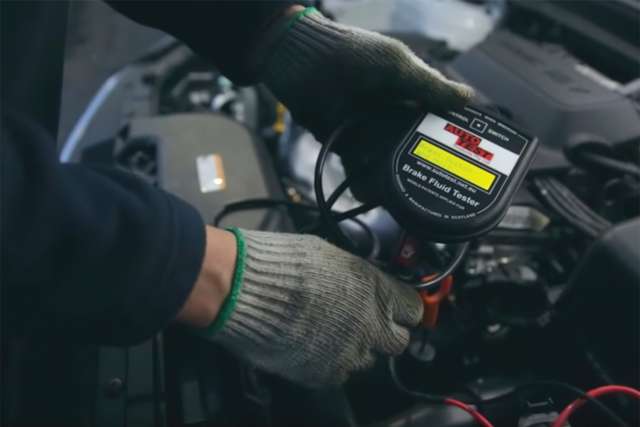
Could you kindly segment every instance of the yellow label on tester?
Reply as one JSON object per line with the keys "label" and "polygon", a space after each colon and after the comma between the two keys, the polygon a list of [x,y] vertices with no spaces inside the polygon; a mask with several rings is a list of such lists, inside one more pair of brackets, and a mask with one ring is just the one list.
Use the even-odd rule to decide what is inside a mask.
{"label": "yellow label on tester", "polygon": [[483,189],[488,191],[497,177],[493,174],[478,166],[439,147],[422,138],[412,153],[417,156]]}

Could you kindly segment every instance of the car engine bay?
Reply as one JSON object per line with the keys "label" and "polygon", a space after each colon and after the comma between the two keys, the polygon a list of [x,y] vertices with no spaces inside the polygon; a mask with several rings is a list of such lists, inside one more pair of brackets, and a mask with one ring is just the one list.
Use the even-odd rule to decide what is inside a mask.
{"label": "car engine bay", "polygon": [[[505,217],[493,231],[473,239],[453,275],[450,292],[441,294],[436,326],[417,330],[406,353],[391,360],[380,358],[372,369],[356,374],[343,386],[326,390],[308,390],[261,372],[215,346],[173,327],[146,343],[128,349],[101,348],[98,384],[108,384],[95,402],[94,417],[106,424],[210,426],[240,425],[373,426],[552,426],[565,406],[583,394],[579,391],[614,385],[640,387],[640,76],[640,43],[637,30],[640,8],[630,2],[494,1],[458,1],[464,13],[489,14],[489,29],[464,50],[420,32],[402,32],[403,19],[386,32],[408,44],[420,57],[450,77],[475,87],[481,107],[526,129],[539,139],[539,150]],[[193,204],[207,222],[254,229],[330,235],[316,208],[313,171],[321,146],[263,86],[239,87],[180,43],[170,39],[111,77],[98,93],[63,147],[61,161],[105,164],[123,168]],[[418,239],[407,233],[384,208],[374,208],[341,225],[358,252],[397,277],[411,282],[444,269],[456,255],[452,245]],[[604,408],[590,401],[571,417],[571,426],[640,425],[637,402],[625,395],[603,398]],[[339,155],[328,154],[322,183],[329,195],[346,177]],[[357,208],[360,204],[348,189],[333,205],[339,213]],[[202,180],[198,164],[213,161],[219,168],[212,184]],[[468,403],[494,424],[485,424],[448,400]],[[355,7],[336,14],[336,19],[366,20]],[[113,393],[112,377],[125,378],[127,391]]]}

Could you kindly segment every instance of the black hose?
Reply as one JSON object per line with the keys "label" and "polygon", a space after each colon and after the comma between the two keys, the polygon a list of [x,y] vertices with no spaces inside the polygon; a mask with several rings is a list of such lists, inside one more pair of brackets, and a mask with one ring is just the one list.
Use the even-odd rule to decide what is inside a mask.
{"label": "black hose", "polygon": [[599,215],[585,204],[570,190],[563,184],[555,178],[548,178],[547,180],[548,184],[558,192],[569,203],[578,211],[582,212],[584,216],[592,220],[594,224],[598,224],[603,229],[611,228],[611,223]]}
{"label": "black hose", "polygon": [[567,221],[584,230],[593,237],[597,237],[600,233],[600,226],[574,207],[564,198],[562,194],[558,193],[551,188],[548,183],[544,182],[540,185],[544,192],[548,202],[554,207],[557,213],[567,220]]}
{"label": "black hose", "polygon": [[626,162],[602,155],[602,154],[586,152],[580,152],[579,155],[580,159],[586,163],[606,169],[611,171],[635,176],[635,177],[640,178],[640,168],[634,164]]}
{"label": "black hose", "polygon": [[547,204],[560,216],[573,226],[594,239],[610,227],[610,223],[595,213],[581,201],[567,188],[552,178],[548,179],[536,178],[534,182],[539,194]]}

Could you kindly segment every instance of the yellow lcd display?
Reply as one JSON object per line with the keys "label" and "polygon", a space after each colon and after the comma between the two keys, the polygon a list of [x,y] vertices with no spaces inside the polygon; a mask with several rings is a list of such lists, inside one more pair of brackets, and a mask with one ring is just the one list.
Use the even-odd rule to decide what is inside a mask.
{"label": "yellow lcd display", "polygon": [[497,177],[495,175],[478,166],[439,147],[422,138],[412,153],[417,156],[483,189],[488,191]]}

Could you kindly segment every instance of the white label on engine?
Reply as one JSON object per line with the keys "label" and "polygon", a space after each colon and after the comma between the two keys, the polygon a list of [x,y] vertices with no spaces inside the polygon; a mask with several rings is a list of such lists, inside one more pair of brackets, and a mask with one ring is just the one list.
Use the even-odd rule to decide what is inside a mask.
{"label": "white label on engine", "polygon": [[503,229],[522,230],[541,231],[549,224],[550,220],[546,215],[534,208],[526,206],[510,206],[505,216],[498,227]]}
{"label": "white label on engine", "polygon": [[215,154],[200,155],[196,159],[197,173],[201,192],[204,193],[213,192],[223,190],[226,188],[226,180],[221,156]]}

